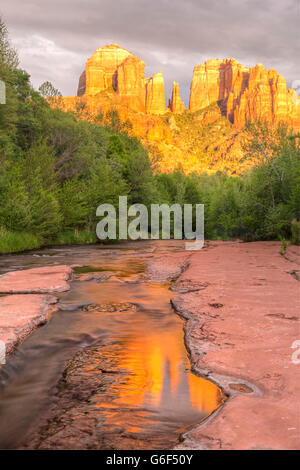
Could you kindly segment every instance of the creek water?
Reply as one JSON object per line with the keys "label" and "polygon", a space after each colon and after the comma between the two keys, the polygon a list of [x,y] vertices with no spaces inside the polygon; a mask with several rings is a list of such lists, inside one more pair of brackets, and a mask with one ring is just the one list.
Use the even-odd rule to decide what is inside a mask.
{"label": "creek water", "polygon": [[183,248],[181,242],[146,241],[105,247],[99,245],[63,247],[39,250],[21,255],[4,256],[1,260],[1,272],[39,266],[63,264],[75,265],[75,278],[68,293],[59,294],[59,310],[53,313],[49,322],[30,335],[19,347],[0,370],[0,448],[101,449],[166,449],[174,447],[184,429],[199,422],[223,402],[222,392],[216,385],[192,373],[184,343],[183,320],[176,315],[171,307],[169,285],[153,282],[145,277],[146,264],[155,258]]}

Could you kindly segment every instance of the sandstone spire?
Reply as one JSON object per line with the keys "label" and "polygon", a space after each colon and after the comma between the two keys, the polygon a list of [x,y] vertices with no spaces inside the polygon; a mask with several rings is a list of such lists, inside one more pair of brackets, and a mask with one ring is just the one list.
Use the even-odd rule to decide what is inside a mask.
{"label": "sandstone spire", "polygon": [[176,114],[180,114],[184,112],[185,109],[184,104],[180,96],[179,91],[179,85],[177,82],[173,82],[172,97],[170,101],[169,99],[169,107],[172,112]]}
{"label": "sandstone spire", "polygon": [[162,72],[158,72],[148,79],[146,85],[146,112],[153,114],[162,114],[166,111],[165,102],[164,81],[163,77]]}
{"label": "sandstone spire", "polygon": [[145,75],[144,71],[145,67],[145,63],[141,60],[134,56],[129,56],[117,67],[117,91],[122,100],[122,102],[127,104],[132,110],[145,112],[146,91],[145,82]]}

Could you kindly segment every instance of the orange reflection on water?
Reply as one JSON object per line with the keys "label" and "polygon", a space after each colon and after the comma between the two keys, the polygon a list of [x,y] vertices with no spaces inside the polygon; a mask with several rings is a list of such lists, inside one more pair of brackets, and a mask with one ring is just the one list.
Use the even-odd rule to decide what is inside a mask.
{"label": "orange reflection on water", "polygon": [[178,411],[188,408],[208,414],[217,408],[220,403],[220,391],[216,385],[185,370],[188,366],[186,355],[183,344],[182,331],[174,328],[173,334],[160,332],[150,333],[145,331],[142,337],[132,338],[126,343],[127,354],[121,360],[120,367],[130,371],[127,377],[126,384],[118,401],[119,404],[124,403],[139,406],[143,404],[149,405],[153,408],[170,408],[175,407]]}

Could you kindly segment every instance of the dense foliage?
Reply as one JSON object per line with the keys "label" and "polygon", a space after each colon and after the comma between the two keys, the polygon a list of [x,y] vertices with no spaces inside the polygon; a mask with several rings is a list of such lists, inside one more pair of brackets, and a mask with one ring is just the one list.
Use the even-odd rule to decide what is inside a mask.
{"label": "dense foliage", "polygon": [[259,164],[250,173],[240,177],[230,177],[225,174],[186,176],[179,172],[168,174],[153,174],[147,152],[136,139],[128,135],[113,112],[110,124],[105,127],[78,119],[73,115],[51,107],[48,102],[60,93],[47,81],[37,92],[31,87],[29,74],[18,68],[17,54],[9,45],[5,24],[0,20],[0,78],[6,85],[6,104],[0,105],[0,252],[18,251],[36,247],[49,243],[85,243],[95,241],[96,207],[103,202],[118,204],[118,195],[127,195],[130,203],[140,202],[148,205],[154,203],[205,203],[205,237],[212,238],[242,237],[247,240],[299,237],[299,212],[300,170],[297,141],[285,128],[279,127],[272,131],[262,124],[253,125],[248,128],[249,137],[245,146],[245,158],[251,153],[255,153]]}
{"label": "dense foliage", "polygon": [[229,176],[220,172],[213,175],[187,176],[177,173],[156,176],[161,194],[165,194],[166,199],[171,202],[193,203],[200,202],[204,203],[205,209],[205,238],[214,238],[227,239],[233,237],[241,238],[247,241],[275,239],[292,239],[293,243],[299,242],[300,234],[299,224],[300,216],[300,166],[298,138],[292,135],[285,127],[279,126],[273,129],[264,124],[259,124],[248,125],[244,148],[246,158],[254,153],[258,162],[250,172],[238,177]]}

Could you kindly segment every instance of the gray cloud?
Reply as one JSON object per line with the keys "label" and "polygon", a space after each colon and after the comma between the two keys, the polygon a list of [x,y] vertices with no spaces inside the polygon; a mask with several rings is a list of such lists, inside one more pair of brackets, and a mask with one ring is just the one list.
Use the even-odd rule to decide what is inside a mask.
{"label": "gray cloud", "polygon": [[166,81],[166,96],[170,94],[172,80],[179,81],[183,98],[187,103],[193,67],[209,58],[233,57],[248,67],[260,62],[267,68],[274,68],[284,75],[289,86],[293,80],[300,79],[299,54],[298,44],[299,4],[298,0],[178,0],[83,0],[32,0],[28,2],[20,0],[10,0],[6,5],[0,7],[0,13],[6,22],[10,32],[11,39],[18,49],[22,67],[31,74],[33,83],[37,88],[44,80],[49,80],[66,95],[75,95],[79,75],[83,69],[86,60],[96,48],[112,42],[120,44],[145,61],[147,75],[162,70]]}

